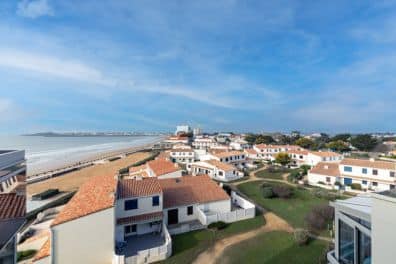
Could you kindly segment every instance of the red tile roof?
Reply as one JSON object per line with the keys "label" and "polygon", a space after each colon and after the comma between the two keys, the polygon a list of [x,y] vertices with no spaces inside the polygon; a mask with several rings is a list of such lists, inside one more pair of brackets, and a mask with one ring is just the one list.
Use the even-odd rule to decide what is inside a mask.
{"label": "red tile roof", "polygon": [[114,195],[117,182],[113,175],[104,176],[97,176],[93,177],[88,180],[81,186],[79,190],[63,209],[57,216],[54,220],[51,226],[55,226],[96,212],[101,211],[114,206]]}
{"label": "red tile roof", "polygon": [[33,260],[33,262],[35,262],[42,259],[50,256],[51,244],[50,238],[48,236],[48,238],[41,248],[34,257]]}
{"label": "red tile roof", "polygon": [[214,153],[213,155],[219,158],[223,158],[232,156],[245,155],[245,153],[240,151],[222,151],[224,152]]}
{"label": "red tile roof", "polygon": [[324,162],[320,162],[310,170],[310,173],[322,175],[333,176],[340,176],[339,164],[338,163]]}
{"label": "red tile roof", "polygon": [[224,163],[214,159],[210,159],[212,160],[203,161],[213,166],[217,167],[217,168],[225,171],[229,171],[236,170],[235,166],[232,165],[227,163]]}
{"label": "red tile roof", "polygon": [[162,191],[157,178],[153,177],[147,177],[149,178],[137,179],[128,179],[120,180],[118,184],[117,193],[117,198],[119,199],[137,197],[146,196],[150,196],[154,194],[158,194],[162,193]]}
{"label": "red tile roof", "polygon": [[164,208],[168,208],[185,205],[218,201],[225,200],[229,200],[230,198],[224,190],[206,175],[202,175],[200,176],[184,176],[180,178],[168,179],[160,179],[158,180],[161,186],[163,192]]}
{"label": "red tile roof", "polygon": [[396,170],[396,162],[392,162],[375,160],[354,159],[351,158],[346,158],[342,160],[340,164],[342,165],[357,166],[362,167],[366,167],[378,169],[395,170]]}
{"label": "red tile roof", "polygon": [[122,218],[117,219],[117,225],[127,224],[130,223],[134,223],[144,221],[153,221],[160,220],[164,217],[163,216],[162,210],[161,212],[157,212],[139,215]]}
{"label": "red tile roof", "polygon": [[328,157],[341,156],[341,154],[335,152],[327,151],[310,151],[311,154],[322,157]]}
{"label": "red tile roof", "polygon": [[21,218],[25,217],[26,213],[26,197],[23,195],[18,195],[14,193],[9,193],[5,194],[0,194],[0,220],[4,220],[16,218]]}
{"label": "red tile roof", "polygon": [[158,176],[174,172],[181,170],[177,164],[173,163],[172,162],[165,159],[157,159],[155,160],[154,160],[147,162],[147,166],[153,171],[156,176]]}

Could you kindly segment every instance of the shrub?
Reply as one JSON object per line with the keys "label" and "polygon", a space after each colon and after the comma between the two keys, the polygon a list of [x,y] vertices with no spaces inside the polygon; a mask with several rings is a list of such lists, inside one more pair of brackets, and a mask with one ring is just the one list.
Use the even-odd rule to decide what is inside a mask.
{"label": "shrub", "polygon": [[318,184],[325,185],[326,185],[323,181],[319,181]]}
{"label": "shrub", "polygon": [[272,198],[274,197],[274,193],[272,187],[268,186],[263,186],[262,189],[262,194],[264,198]]}
{"label": "shrub", "polygon": [[340,187],[342,186],[342,183],[338,181],[337,181],[333,184]]}
{"label": "shrub", "polygon": [[356,190],[361,190],[362,188],[361,184],[357,183],[353,183],[350,185],[351,189]]}
{"label": "shrub", "polygon": [[302,170],[302,175],[304,175],[302,176],[307,175],[309,169],[311,169],[311,166],[307,165],[303,165],[299,168]]}
{"label": "shrub", "polygon": [[288,176],[288,181],[293,182],[297,182],[297,181],[302,179],[302,175],[300,174],[299,170],[293,170]]}
{"label": "shrub", "polygon": [[284,186],[274,186],[272,189],[273,192],[276,197],[282,198],[286,199],[291,197],[292,196],[292,192],[291,188]]}
{"label": "shrub", "polygon": [[309,229],[315,231],[324,230],[329,222],[333,220],[334,216],[334,208],[327,205],[319,205],[312,208],[312,210],[306,215],[305,220]]}
{"label": "shrub", "polygon": [[221,230],[227,227],[227,223],[220,221],[219,222],[215,222],[208,225],[208,228],[214,230]]}
{"label": "shrub", "polygon": [[294,238],[296,242],[299,246],[307,245],[309,241],[309,237],[308,232],[307,230],[296,230],[294,233]]}
{"label": "shrub", "polygon": [[36,254],[37,250],[29,249],[31,250],[18,251],[17,254],[17,260],[18,262],[24,260],[28,259],[32,257]]}

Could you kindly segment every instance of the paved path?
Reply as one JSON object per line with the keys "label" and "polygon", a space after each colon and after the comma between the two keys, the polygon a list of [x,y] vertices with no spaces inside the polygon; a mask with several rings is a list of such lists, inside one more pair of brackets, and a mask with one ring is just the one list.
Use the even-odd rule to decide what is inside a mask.
{"label": "paved path", "polygon": [[252,230],[248,232],[243,233],[234,235],[220,240],[215,242],[213,246],[199,255],[193,263],[194,264],[208,264],[215,263],[218,258],[222,255],[225,248],[249,239],[254,237],[260,234],[273,231],[283,231],[291,233],[293,232],[293,228],[284,220],[271,212],[267,212],[262,216],[265,218],[266,224],[258,229]]}

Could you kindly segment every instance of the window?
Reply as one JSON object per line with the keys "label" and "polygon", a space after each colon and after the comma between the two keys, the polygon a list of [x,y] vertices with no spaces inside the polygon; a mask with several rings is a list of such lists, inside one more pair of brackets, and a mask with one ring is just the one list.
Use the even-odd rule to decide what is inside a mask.
{"label": "window", "polygon": [[393,171],[390,172],[390,177],[395,177],[395,172]]}
{"label": "window", "polygon": [[136,224],[134,224],[132,225],[124,226],[124,230],[125,234],[127,234],[136,233],[137,229],[137,228]]}
{"label": "window", "polygon": [[136,199],[132,199],[134,200],[129,200],[125,201],[124,208],[125,210],[129,210],[138,209],[138,200]]}
{"label": "window", "polygon": [[155,196],[153,197],[152,198],[152,206],[159,206],[159,196]]}
{"label": "window", "polygon": [[331,182],[331,178],[330,177],[326,177],[326,182],[329,183]]}
{"label": "window", "polygon": [[367,168],[363,168],[362,171],[363,174],[367,174]]}
{"label": "window", "polygon": [[365,234],[358,230],[358,263],[361,264],[367,264],[371,263],[371,238]]}
{"label": "window", "polygon": [[378,170],[374,169],[373,168],[372,174],[374,175],[378,175]]}
{"label": "window", "polygon": [[350,178],[344,178],[344,185],[350,186],[352,183],[352,179]]}
{"label": "window", "polygon": [[187,215],[192,215],[193,213],[193,206],[188,206],[187,209]]}
{"label": "window", "polygon": [[373,187],[374,186],[378,186],[378,182],[372,182]]}
{"label": "window", "polygon": [[367,185],[367,181],[366,180],[362,180],[362,184],[365,185]]}
{"label": "window", "polygon": [[344,172],[352,172],[352,167],[348,166],[344,166]]}
{"label": "window", "polygon": [[391,190],[395,189],[395,185],[391,184],[390,186],[390,190]]}
{"label": "window", "polygon": [[354,248],[354,229],[342,221],[340,219],[339,224],[339,259],[341,263],[349,264],[353,264],[354,262],[355,251]]}

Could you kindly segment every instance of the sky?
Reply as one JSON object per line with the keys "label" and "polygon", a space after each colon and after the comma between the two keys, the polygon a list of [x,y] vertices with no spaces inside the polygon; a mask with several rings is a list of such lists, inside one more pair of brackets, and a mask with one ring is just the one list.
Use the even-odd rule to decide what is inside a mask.
{"label": "sky", "polygon": [[0,134],[30,133],[44,131],[174,131],[176,124],[189,124],[207,131],[225,131],[248,132],[299,130],[305,132],[383,132],[396,130],[396,1],[281,1],[246,1],[230,0],[170,1],[22,0],[1,0],[0,5]]}

